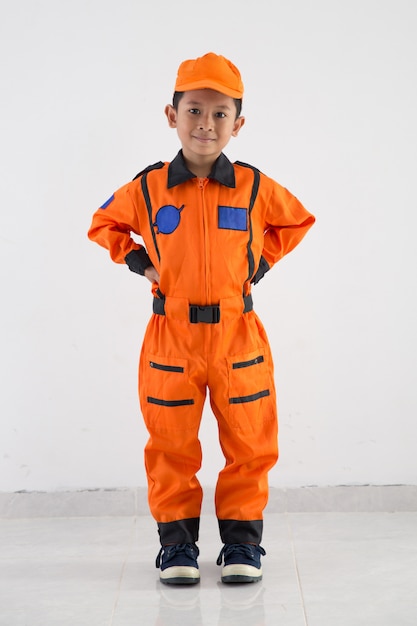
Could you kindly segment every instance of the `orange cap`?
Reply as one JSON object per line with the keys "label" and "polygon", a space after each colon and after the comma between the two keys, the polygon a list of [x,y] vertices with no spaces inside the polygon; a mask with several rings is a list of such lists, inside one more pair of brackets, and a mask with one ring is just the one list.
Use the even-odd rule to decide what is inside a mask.
{"label": "orange cap", "polygon": [[236,99],[242,99],[244,89],[239,70],[229,60],[222,56],[210,52],[196,59],[188,60],[182,62],[178,69],[175,90],[180,92],[207,88],[212,89]]}

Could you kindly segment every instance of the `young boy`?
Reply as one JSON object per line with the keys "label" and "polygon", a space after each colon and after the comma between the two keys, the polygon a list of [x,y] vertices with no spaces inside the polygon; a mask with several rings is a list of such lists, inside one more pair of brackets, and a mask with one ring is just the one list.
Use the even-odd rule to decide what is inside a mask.
{"label": "young boy", "polygon": [[[203,461],[198,434],[207,389],[218,426],[220,444],[226,463],[218,478],[215,495],[216,513],[223,547],[216,563],[223,564],[221,578],[224,583],[260,581],[261,576],[263,513],[268,497],[268,472],[278,460],[276,401],[272,358],[265,330],[253,309],[251,289],[273,265],[298,244],[316,220],[290,192],[252,166],[238,162],[232,164],[223,152],[231,137],[237,136],[245,121],[241,114],[243,86],[239,71],[226,57],[210,53],[196,59],[184,61],[179,67],[172,104],[164,108],[169,127],[176,129],[182,148],[172,161],[149,166],[116,192],[94,214],[88,237],[109,250],[111,258],[152,281],[153,313],[145,333],[139,364],[139,393],[141,409],[149,435],[145,455],[150,510],[157,523],[161,547],[156,563],[163,583],[184,584],[200,582],[197,542],[203,490],[196,476]],[[139,235],[144,245],[136,244],[130,233]]]}

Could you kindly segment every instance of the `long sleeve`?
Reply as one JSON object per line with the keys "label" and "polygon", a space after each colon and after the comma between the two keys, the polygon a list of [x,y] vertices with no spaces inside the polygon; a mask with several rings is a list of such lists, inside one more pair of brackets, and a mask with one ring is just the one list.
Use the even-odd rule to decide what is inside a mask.
{"label": "long sleeve", "polygon": [[130,192],[130,183],[117,190],[94,214],[88,234],[89,239],[97,243],[109,251],[111,259],[117,263],[126,263],[132,271],[142,274],[145,268],[151,264],[145,248],[133,240],[131,232],[140,235],[140,226],[138,218],[138,212]]}
{"label": "long sleeve", "polygon": [[262,256],[266,261],[270,267],[295,248],[301,241],[307,232],[315,222],[315,217],[305,209],[298,199],[285,188],[276,183],[273,188],[266,213],[266,225],[264,235],[264,247],[262,252]]}

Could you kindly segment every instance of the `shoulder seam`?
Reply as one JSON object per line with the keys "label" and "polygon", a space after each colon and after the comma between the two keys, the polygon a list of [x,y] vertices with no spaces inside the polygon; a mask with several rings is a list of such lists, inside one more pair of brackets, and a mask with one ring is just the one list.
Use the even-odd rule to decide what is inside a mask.
{"label": "shoulder seam", "polygon": [[132,180],[135,180],[144,174],[156,169],[160,169],[165,166],[164,162],[160,161],[158,162],[148,166],[139,172]]}
{"label": "shoulder seam", "polygon": [[258,172],[260,172],[260,170],[256,167],[250,164],[243,162],[239,161],[235,161],[235,164],[238,165],[249,168]]}

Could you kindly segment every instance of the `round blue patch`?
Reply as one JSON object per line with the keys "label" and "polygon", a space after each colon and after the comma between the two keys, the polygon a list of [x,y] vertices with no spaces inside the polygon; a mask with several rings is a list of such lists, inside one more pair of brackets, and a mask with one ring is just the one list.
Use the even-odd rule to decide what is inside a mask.
{"label": "round blue patch", "polygon": [[156,220],[153,226],[158,228],[158,233],[165,234],[170,234],[175,231],[178,226],[180,222],[180,214],[185,205],[183,205],[179,208],[172,205],[165,205],[159,209],[156,215]]}

